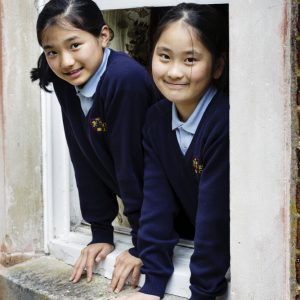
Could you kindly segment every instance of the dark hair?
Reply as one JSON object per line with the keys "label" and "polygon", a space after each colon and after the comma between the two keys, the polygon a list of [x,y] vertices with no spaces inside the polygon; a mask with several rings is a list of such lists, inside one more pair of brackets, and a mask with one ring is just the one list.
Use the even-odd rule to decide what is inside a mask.
{"label": "dark hair", "polygon": [[[101,30],[105,23],[104,19],[100,10],[96,3],[91,0],[50,0],[43,8],[38,17],[36,28],[38,42],[42,47],[42,39],[44,31],[50,26],[57,24],[62,24],[67,23],[77,28],[88,32],[98,38],[100,36]],[[38,59],[37,68],[33,68],[31,71],[31,81],[39,80],[39,86],[46,91],[50,92],[47,88],[50,82],[52,82],[56,75],[53,72],[49,67],[44,53],[42,53]]]}
{"label": "dark hair", "polygon": [[164,30],[172,23],[181,20],[193,28],[196,32],[200,40],[212,55],[214,65],[219,57],[224,57],[225,65],[222,76],[218,79],[213,81],[216,87],[228,93],[228,47],[229,43],[228,38],[228,18],[224,18],[224,10],[221,14],[221,9],[225,10],[223,6],[217,9],[217,6],[196,4],[192,3],[182,3],[173,7],[166,12],[158,24],[157,29],[153,36],[152,43],[152,55],[156,44]]}

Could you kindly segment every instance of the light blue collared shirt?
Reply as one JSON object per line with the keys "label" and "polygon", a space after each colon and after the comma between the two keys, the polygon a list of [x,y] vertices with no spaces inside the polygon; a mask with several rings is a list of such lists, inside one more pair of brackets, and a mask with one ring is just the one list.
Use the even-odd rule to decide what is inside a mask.
{"label": "light blue collared shirt", "polygon": [[106,48],[104,48],[102,61],[100,65],[94,74],[88,81],[81,90],[78,86],[75,86],[76,91],[79,98],[80,98],[81,106],[85,116],[87,115],[89,111],[93,104],[93,98],[92,98],[95,93],[98,83],[101,77],[105,71],[107,66],[108,59],[110,54],[110,49]]}
{"label": "light blue collared shirt", "polygon": [[172,130],[176,130],[176,134],[179,145],[183,154],[185,154],[191,142],[199,124],[206,110],[212,99],[217,92],[216,87],[210,86],[197,105],[195,109],[191,115],[186,122],[183,122],[179,119],[175,104],[173,102],[172,109]]}

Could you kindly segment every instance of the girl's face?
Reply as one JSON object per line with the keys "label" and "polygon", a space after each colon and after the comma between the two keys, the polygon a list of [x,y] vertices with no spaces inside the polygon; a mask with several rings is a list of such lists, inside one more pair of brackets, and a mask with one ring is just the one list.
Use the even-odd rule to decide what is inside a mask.
{"label": "girl's face", "polygon": [[68,24],[64,24],[63,26],[53,25],[46,29],[43,33],[42,44],[46,57],[49,66],[56,75],[62,79],[75,86],[80,86],[85,84],[95,72],[101,63],[103,56],[103,52],[102,48],[107,46],[109,38],[109,31],[107,25],[103,26],[101,34],[98,38],[86,31],[74,27]]}
{"label": "girl's face", "polygon": [[155,47],[152,60],[152,73],[155,83],[164,96],[170,101],[175,103],[179,113],[188,117],[195,108],[211,82],[212,78],[217,78],[221,76],[223,68],[218,68],[213,72],[213,59],[211,54],[199,39],[192,27],[179,20],[169,25],[162,33]]}

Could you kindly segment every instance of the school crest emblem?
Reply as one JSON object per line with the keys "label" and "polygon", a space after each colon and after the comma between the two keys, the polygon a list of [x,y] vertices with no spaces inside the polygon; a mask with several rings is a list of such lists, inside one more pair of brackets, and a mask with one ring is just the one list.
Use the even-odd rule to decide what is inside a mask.
{"label": "school crest emblem", "polygon": [[200,175],[202,173],[203,169],[203,165],[201,164],[200,163],[200,162],[198,158],[194,158],[193,161],[193,168],[196,175]]}
{"label": "school crest emblem", "polygon": [[107,126],[106,122],[104,122],[98,117],[96,118],[94,118],[90,119],[90,124],[93,129],[97,132],[99,133],[102,132],[106,132],[107,130]]}

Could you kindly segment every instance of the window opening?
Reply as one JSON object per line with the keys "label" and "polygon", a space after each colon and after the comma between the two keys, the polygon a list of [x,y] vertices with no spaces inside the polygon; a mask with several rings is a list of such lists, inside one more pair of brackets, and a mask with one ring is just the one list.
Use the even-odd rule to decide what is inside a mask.
{"label": "window opening", "polygon": [[[81,248],[88,242],[91,233],[89,225],[83,221],[80,210],[78,193],[73,168],[69,159],[60,118],[60,109],[56,101],[54,94],[42,94],[44,105],[43,109],[44,135],[44,156],[45,180],[44,185],[45,195],[45,252],[49,252],[56,257],[68,263],[73,264],[77,258]],[[109,46],[114,49],[126,52],[148,68],[150,61],[151,40],[157,24],[166,10],[172,6],[163,7],[146,7],[126,9],[102,10],[104,18],[111,27],[114,38]],[[176,295],[185,296],[189,294],[188,282],[189,274],[189,257],[192,253],[193,241],[181,240],[179,246],[185,247],[175,247],[175,255],[174,259],[177,266],[174,275],[166,292]],[[118,198],[120,210],[119,214],[113,224],[116,232],[125,234],[115,234],[120,249],[130,242],[130,238],[125,235],[130,233],[128,222],[122,213],[122,202]],[[113,253],[106,261],[103,266],[99,267],[96,272],[110,278],[117,253]],[[221,10],[228,18],[228,4],[217,4],[213,6]],[[177,5],[175,0],[166,4]],[[175,284],[176,280],[183,284]],[[226,2],[220,1],[214,3]]]}
{"label": "window opening", "polygon": [[[105,10],[102,12],[105,20],[110,28],[112,38],[110,42],[109,47],[115,50],[125,52],[149,69],[151,60],[151,40],[159,21],[167,10],[171,8],[171,6],[166,6],[164,7],[145,7],[129,9]],[[73,168],[70,163],[70,223],[71,231],[76,231],[90,234],[89,224],[83,220],[80,210],[79,200]],[[113,223],[113,225],[116,232],[130,235],[130,226],[126,217],[123,213],[124,209],[123,202],[118,196],[119,212]],[[222,12],[228,21],[228,4],[216,4],[211,6],[213,6]],[[181,239],[179,245],[191,248],[193,247],[193,241],[185,239]]]}

